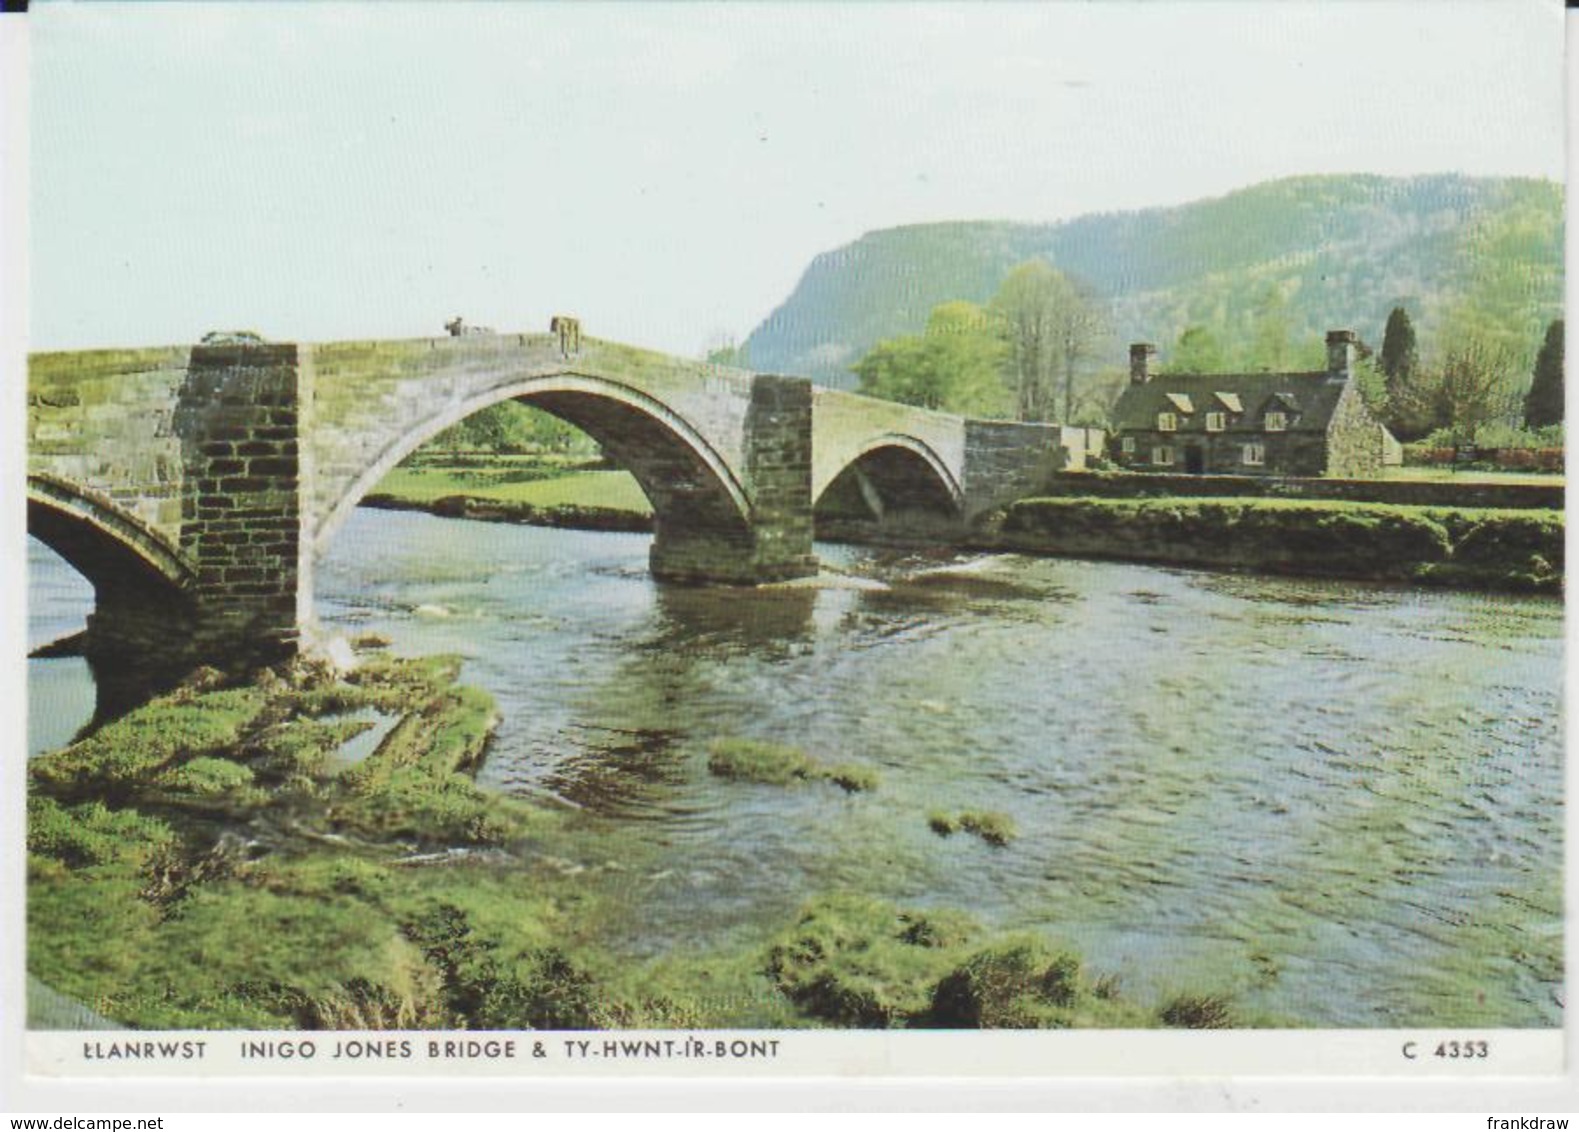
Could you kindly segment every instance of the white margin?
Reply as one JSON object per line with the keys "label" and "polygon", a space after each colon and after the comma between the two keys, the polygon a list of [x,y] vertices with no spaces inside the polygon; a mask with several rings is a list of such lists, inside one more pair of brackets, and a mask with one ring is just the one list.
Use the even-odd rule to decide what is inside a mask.
{"label": "white margin", "polygon": [[[974,1078],[741,1078],[725,1081],[626,1079],[551,1080],[309,1079],[185,1079],[47,1080],[22,1076],[23,886],[24,761],[12,740],[3,749],[6,788],[0,791],[0,1008],[0,1115],[270,1112],[339,1113],[570,1111],[999,1111],[1053,1110],[1156,1112],[1458,1112],[1466,1117],[1434,1127],[1484,1127],[1482,1117],[1579,1111],[1571,1023],[1563,1077],[1410,1081],[1340,1077],[1306,1080],[1231,1077],[1022,1079],[1006,1083]],[[0,16],[0,594],[0,642],[25,641],[24,412],[28,314],[28,189],[30,16]],[[25,660],[12,645],[0,660],[0,710],[14,738],[25,719]],[[1579,13],[1566,11],[1568,183],[1574,182],[1579,102],[1573,59],[1579,51]],[[1571,831],[1566,840],[1566,969],[1572,972],[1578,854]],[[1564,663],[1570,753],[1576,732],[1572,705],[1579,702],[1579,683],[1572,663]],[[1570,215],[1566,306],[1579,295]],[[345,1120],[292,1117],[302,1129],[343,1128]],[[1567,759],[1567,804],[1579,797],[1575,761]],[[1576,640],[1575,624],[1569,621],[1569,658]],[[1331,1032],[1308,1031],[1315,1044]],[[194,1127],[177,1118],[167,1128]]]}

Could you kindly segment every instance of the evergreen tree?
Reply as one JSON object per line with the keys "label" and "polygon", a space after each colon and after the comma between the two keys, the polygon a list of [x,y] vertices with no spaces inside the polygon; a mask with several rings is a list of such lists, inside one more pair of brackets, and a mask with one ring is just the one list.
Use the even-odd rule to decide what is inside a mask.
{"label": "evergreen tree", "polygon": [[1550,323],[1535,363],[1533,381],[1524,402],[1524,423],[1526,428],[1535,429],[1563,423],[1564,417],[1564,320],[1558,319]]}
{"label": "evergreen tree", "polygon": [[1391,398],[1410,385],[1418,364],[1418,355],[1415,332],[1407,311],[1402,306],[1393,308],[1386,323],[1380,357],[1380,369],[1385,377],[1387,394]]}

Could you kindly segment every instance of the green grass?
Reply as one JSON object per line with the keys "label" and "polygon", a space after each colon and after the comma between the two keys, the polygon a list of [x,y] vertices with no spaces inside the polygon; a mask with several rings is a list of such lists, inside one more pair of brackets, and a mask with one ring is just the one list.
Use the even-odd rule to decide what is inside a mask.
{"label": "green grass", "polygon": [[634,477],[623,471],[562,471],[545,478],[520,481],[511,479],[512,472],[483,467],[472,469],[400,466],[390,472],[375,488],[373,492],[416,504],[429,504],[444,497],[463,496],[543,508],[559,506],[595,507],[651,515],[651,506]]}
{"label": "green grass", "polygon": [[1562,487],[1565,483],[1564,473],[1499,471],[1468,468],[1456,470],[1450,467],[1406,465],[1384,469],[1382,479],[1410,482],[1453,482],[1467,484],[1483,483],[1498,484],[1528,484],[1542,486]]}

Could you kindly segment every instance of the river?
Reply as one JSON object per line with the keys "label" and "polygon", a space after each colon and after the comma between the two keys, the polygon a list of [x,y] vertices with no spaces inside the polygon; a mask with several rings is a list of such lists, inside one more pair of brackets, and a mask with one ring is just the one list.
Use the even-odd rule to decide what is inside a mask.
{"label": "river", "polygon": [[[1470,1024],[1523,1027],[1562,1025],[1562,606],[1560,601],[1012,556],[916,555],[823,545],[832,585],[745,590],[658,586],[646,574],[646,536],[547,530],[363,509],[345,527],[319,573],[318,615],[336,630],[387,634],[401,653],[456,652],[466,657],[465,677],[496,695],[504,717],[479,780],[493,788],[576,808],[578,836],[558,852],[564,868],[617,891],[623,915],[607,927],[609,945],[633,955],[762,943],[813,894],[851,890],[904,904],[961,907],[994,927],[1034,930],[1072,947],[1142,1000],[1186,989],[1229,993],[1245,1016],[1271,1024],[1359,1027]],[[876,791],[848,795],[826,782],[789,788],[717,779],[705,768],[709,742],[732,736],[789,741],[823,760],[867,765],[881,776]],[[92,712],[91,678],[80,660],[30,661],[33,748],[58,745]],[[92,596],[63,563],[33,542],[30,604],[34,645],[78,626]],[[1000,810],[1020,831],[1006,848],[929,830],[930,812]]]}

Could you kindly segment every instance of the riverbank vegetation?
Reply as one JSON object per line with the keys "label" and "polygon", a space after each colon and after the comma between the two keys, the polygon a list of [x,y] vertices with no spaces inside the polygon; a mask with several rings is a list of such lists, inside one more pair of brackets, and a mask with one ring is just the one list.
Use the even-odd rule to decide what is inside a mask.
{"label": "riverbank vegetation", "polygon": [[962,830],[980,837],[987,844],[1001,847],[1006,845],[1016,837],[1017,831],[1012,819],[1006,815],[995,811],[969,811],[954,815],[940,811],[929,814],[928,825],[937,835],[946,837]]}
{"label": "riverbank vegetation", "polygon": [[854,764],[827,766],[796,747],[760,740],[729,738],[715,741],[709,748],[708,768],[714,775],[729,779],[779,785],[787,785],[805,781],[826,780],[851,793],[874,790],[879,782],[876,772],[867,767]]}
{"label": "riverbank vegetation", "polygon": [[[457,683],[455,658],[398,659],[379,652],[342,674],[302,661],[228,687],[209,671],[62,750],[32,760],[28,809],[28,967],[35,980],[116,1023],[137,1028],[460,1028],[469,1029],[865,1026],[1158,1026],[1168,1005],[1125,1001],[1075,957],[1034,936],[999,934],[950,909],[906,910],[838,894],[815,901],[784,931],[768,926],[729,951],[691,951],[634,964],[599,941],[623,907],[617,886],[588,883],[595,870],[568,865],[564,853],[607,854],[569,810],[485,791],[472,780],[497,719],[490,696]],[[372,752],[348,753],[378,720],[394,721]],[[739,764],[763,761],[735,740],[714,745]],[[841,768],[821,767],[803,755],[806,775],[840,781]]]}
{"label": "riverbank vegetation", "polygon": [[[812,904],[770,948],[767,967],[780,991],[807,1014],[830,1024],[868,1028],[1002,1028],[1143,1027],[1156,1025],[1167,1006],[1153,1012],[1120,997],[1115,980],[1089,977],[1080,958],[1032,935],[986,936],[970,918],[948,910],[898,909],[884,903],[855,897],[834,897]],[[1226,1013],[1214,1025],[1231,1025]]]}
{"label": "riverbank vegetation", "polygon": [[1011,506],[981,540],[992,548],[1076,556],[1162,562],[1273,573],[1383,580],[1534,592],[1561,592],[1564,567],[1564,519],[1561,512],[1397,506],[1336,501],[1218,498],[1154,498],[1126,499],[1076,497],[1025,499]]}

